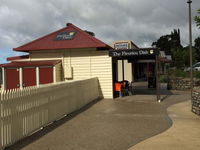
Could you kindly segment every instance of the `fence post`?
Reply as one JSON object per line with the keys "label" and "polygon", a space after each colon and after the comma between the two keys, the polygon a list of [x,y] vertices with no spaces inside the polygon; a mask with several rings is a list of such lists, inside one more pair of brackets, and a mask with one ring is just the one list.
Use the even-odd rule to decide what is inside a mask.
{"label": "fence post", "polygon": [[56,67],[54,65],[53,70],[53,83],[56,83]]}
{"label": "fence post", "polygon": [[39,79],[40,81],[39,76],[39,67],[36,67],[36,86],[39,86]]}
{"label": "fence post", "polygon": [[22,70],[23,72],[22,68],[19,68],[19,75],[20,81],[19,79],[20,85],[20,89],[24,88],[23,87],[23,75]]}
{"label": "fence post", "polygon": [[2,89],[0,90],[5,90],[5,68],[3,66],[2,71],[2,88],[1,86]]}

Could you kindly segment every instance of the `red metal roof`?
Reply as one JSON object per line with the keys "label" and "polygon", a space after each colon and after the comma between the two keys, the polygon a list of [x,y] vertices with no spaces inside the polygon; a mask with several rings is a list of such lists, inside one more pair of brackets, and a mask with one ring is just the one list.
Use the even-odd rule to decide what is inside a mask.
{"label": "red metal roof", "polygon": [[25,61],[13,62],[4,64],[0,64],[0,67],[29,67],[44,66],[53,66],[59,63],[60,62],[62,61],[58,60],[49,60],[47,61]]}
{"label": "red metal roof", "polygon": [[24,59],[28,59],[29,57],[29,55],[23,55],[21,56],[8,57],[7,60],[7,61],[11,61]]}
{"label": "red metal roof", "polygon": [[[16,48],[13,48],[13,50],[18,51],[24,51],[43,50],[51,50],[62,49],[81,48],[88,48],[107,49],[112,49],[110,46],[92,36],[74,25],[70,23],[68,23],[66,27],[61,29],[57,31],[40,38],[35,40],[31,42]],[[58,36],[59,33],[63,33],[64,32],[75,32],[75,35],[73,39],[69,40],[55,40],[56,36]]]}

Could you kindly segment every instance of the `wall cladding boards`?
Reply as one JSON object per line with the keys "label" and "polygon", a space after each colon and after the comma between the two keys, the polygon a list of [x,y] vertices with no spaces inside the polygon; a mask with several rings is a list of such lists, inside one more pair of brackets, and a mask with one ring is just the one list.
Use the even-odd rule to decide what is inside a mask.
{"label": "wall cladding boards", "polygon": [[72,78],[65,78],[65,80],[77,80],[95,77],[98,77],[100,85],[100,91],[102,91],[102,94],[104,98],[113,98],[113,93],[112,88],[113,90],[112,79],[112,58],[108,56],[108,52],[106,51],[97,51],[96,49],[92,48],[90,49],[77,49],[54,51],[42,53],[40,52],[36,53],[38,52],[31,53],[31,59],[34,60],[62,60],[62,66],[63,70],[60,70],[59,67],[56,67],[58,72],[60,73],[56,73],[57,76],[62,76],[62,78],[56,77],[57,81],[62,80],[63,80],[64,76],[64,71],[67,69],[72,68]]}

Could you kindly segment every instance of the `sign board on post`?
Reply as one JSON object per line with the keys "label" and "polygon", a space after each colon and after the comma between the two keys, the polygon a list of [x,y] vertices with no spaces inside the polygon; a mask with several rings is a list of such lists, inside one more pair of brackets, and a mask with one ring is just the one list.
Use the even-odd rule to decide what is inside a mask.
{"label": "sign board on post", "polygon": [[121,57],[136,56],[147,56],[156,55],[157,53],[157,51],[153,49],[140,49],[136,50],[113,50],[109,51],[109,56],[114,57]]}

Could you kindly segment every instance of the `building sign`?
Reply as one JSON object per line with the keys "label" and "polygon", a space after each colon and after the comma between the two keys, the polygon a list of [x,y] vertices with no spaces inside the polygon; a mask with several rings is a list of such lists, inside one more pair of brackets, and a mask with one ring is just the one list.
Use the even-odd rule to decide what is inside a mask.
{"label": "building sign", "polygon": [[136,56],[143,56],[156,55],[157,53],[157,51],[152,49],[151,50],[149,49],[142,49],[136,50],[132,49],[134,50],[115,50],[109,51],[109,56],[114,57],[121,57]]}
{"label": "building sign", "polygon": [[69,31],[67,32],[61,32],[57,34],[54,40],[58,40],[56,41],[63,40],[72,40],[74,37],[76,33],[75,31]]}
{"label": "building sign", "polygon": [[115,45],[114,43],[114,48],[117,49],[128,49],[128,43],[116,43]]}

